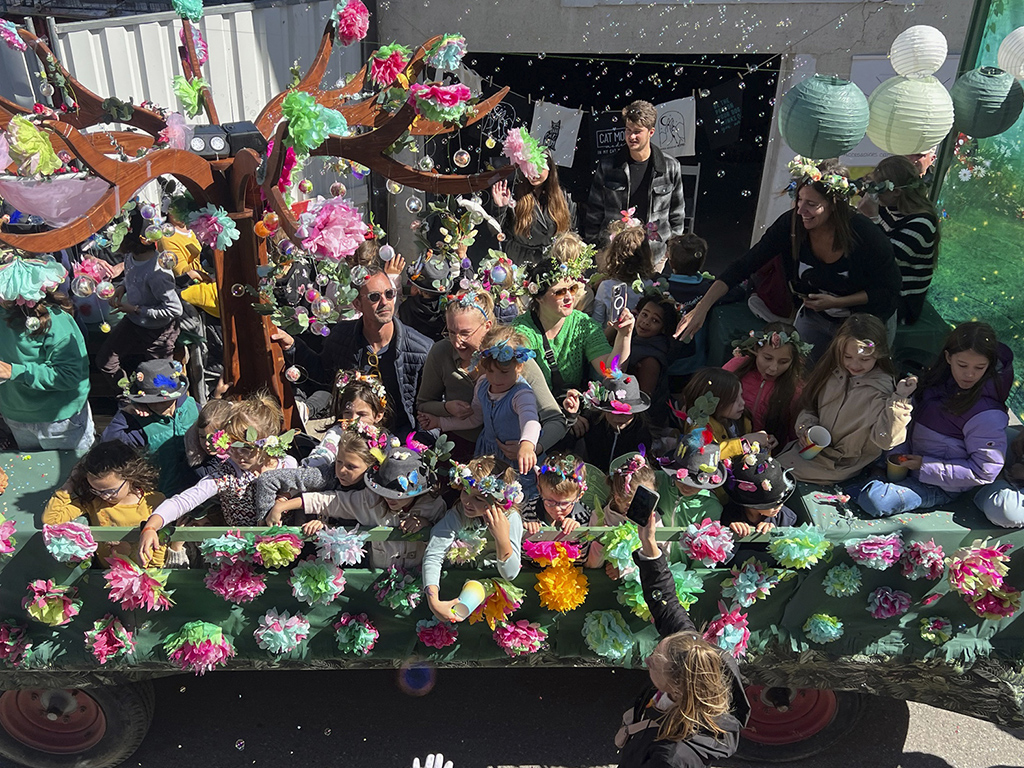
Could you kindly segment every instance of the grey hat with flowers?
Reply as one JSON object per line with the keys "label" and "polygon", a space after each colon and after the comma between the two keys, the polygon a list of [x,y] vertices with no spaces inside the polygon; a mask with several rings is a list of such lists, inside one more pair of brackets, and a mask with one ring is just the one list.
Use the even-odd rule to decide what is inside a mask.
{"label": "grey hat with flowers", "polygon": [[391,439],[383,460],[379,465],[370,469],[365,476],[365,483],[370,490],[384,498],[397,499],[412,498],[436,490],[438,464],[449,456],[453,445],[444,434],[439,436],[433,447],[420,443],[410,432],[404,443],[395,437]]}
{"label": "grey hat with flowers", "polygon": [[729,461],[721,459],[720,448],[708,424],[708,418],[716,410],[719,399],[709,393],[700,396],[686,414],[673,408],[675,415],[681,419],[686,430],[680,440],[673,455],[659,459],[659,464],[675,481],[687,486],[704,490],[716,489],[726,482]]}
{"label": "grey hat with flowers", "polygon": [[451,258],[443,253],[426,250],[415,262],[409,272],[411,282],[423,291],[439,294],[447,294],[451,292],[461,273],[461,262]]}
{"label": "grey hat with flowers", "polygon": [[188,383],[182,364],[175,360],[155,360],[141,363],[135,372],[129,377],[120,381],[126,399],[134,403],[145,404],[165,402],[179,399],[188,389]]}
{"label": "grey hat with flowers", "polygon": [[617,355],[609,366],[603,360],[599,365],[604,378],[599,382],[590,381],[588,390],[581,395],[589,407],[608,413],[628,415],[646,411],[650,406],[650,397],[640,389],[638,381],[635,376],[626,375],[619,367]]}

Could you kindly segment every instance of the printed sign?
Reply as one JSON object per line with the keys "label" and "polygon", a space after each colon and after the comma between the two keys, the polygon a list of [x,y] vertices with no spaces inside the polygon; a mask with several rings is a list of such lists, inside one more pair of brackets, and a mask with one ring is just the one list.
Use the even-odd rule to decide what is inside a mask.
{"label": "printed sign", "polygon": [[579,110],[539,101],[535,106],[530,134],[543,145],[549,148],[557,165],[568,168],[572,166],[575,157],[576,145],[583,113]]}
{"label": "printed sign", "polygon": [[675,157],[690,156],[695,155],[695,98],[689,97],[657,105],[658,118],[653,143],[668,155]]}

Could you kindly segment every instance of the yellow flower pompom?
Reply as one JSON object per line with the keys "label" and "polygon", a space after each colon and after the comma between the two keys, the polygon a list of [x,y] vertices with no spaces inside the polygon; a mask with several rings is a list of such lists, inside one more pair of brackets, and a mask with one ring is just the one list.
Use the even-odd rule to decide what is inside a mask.
{"label": "yellow flower pompom", "polygon": [[589,583],[588,579],[581,569],[565,563],[561,563],[544,569],[538,576],[538,580],[535,588],[539,594],[541,606],[562,613],[572,610],[583,604],[587,595]]}

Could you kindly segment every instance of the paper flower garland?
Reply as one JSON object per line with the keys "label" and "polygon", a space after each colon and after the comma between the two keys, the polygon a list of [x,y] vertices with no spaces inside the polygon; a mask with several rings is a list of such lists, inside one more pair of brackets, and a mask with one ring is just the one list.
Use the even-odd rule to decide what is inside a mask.
{"label": "paper flower garland", "polygon": [[410,87],[410,100],[414,104],[417,114],[422,116],[429,120],[441,123],[457,123],[466,113],[468,103],[472,96],[470,89],[463,84],[456,84],[445,86],[427,84],[413,83]]}
{"label": "paper flower garland", "polygon": [[300,555],[302,548],[302,541],[300,537],[284,526],[273,526],[264,534],[256,536],[254,562],[272,570],[288,567]]}
{"label": "paper flower garland", "polygon": [[546,155],[539,143],[529,132],[525,127],[509,129],[503,148],[503,154],[528,178],[537,178],[547,165]]}
{"label": "paper flower garland", "polygon": [[582,605],[588,592],[589,580],[582,570],[567,563],[548,566],[538,574],[535,589],[539,594],[542,607],[562,613],[572,610]]}
{"label": "paper flower garland", "polygon": [[359,211],[342,198],[334,198],[324,201],[313,207],[307,215],[310,219],[302,245],[315,256],[336,261],[352,255],[365,240],[365,235],[369,229],[362,219]]}
{"label": "paper flower garland", "polygon": [[43,539],[47,550],[58,562],[67,563],[77,563],[90,560],[97,549],[97,544],[93,538],[89,526],[73,522],[43,526]]}
{"label": "paper flower garland", "polygon": [[338,622],[333,625],[336,635],[339,650],[344,653],[358,655],[368,655],[373,648],[379,636],[379,632],[368,619],[366,613],[352,614],[346,612],[342,614]]}
{"label": "paper flower garland", "polygon": [[119,660],[134,652],[136,644],[131,632],[124,627],[120,619],[111,614],[107,614],[102,618],[97,620],[94,624],[92,629],[85,632],[85,644],[100,664],[104,664],[109,660]]}
{"label": "paper flower garland", "polygon": [[905,547],[901,561],[901,570],[903,575],[909,579],[914,580],[922,579],[935,580],[942,578],[944,568],[944,553],[942,547],[932,539],[926,542],[920,541],[909,542]]}
{"label": "paper flower garland", "polygon": [[10,520],[6,520],[2,514],[0,514],[0,556],[4,556],[12,554],[15,550],[16,542],[14,535],[16,531],[16,527],[14,521]]}
{"label": "paper flower garland", "polygon": [[0,621],[0,660],[10,666],[15,668],[23,662],[31,647],[31,643],[26,639],[26,627],[11,620]]}
{"label": "paper flower garland", "polygon": [[27,49],[27,45],[21,38],[17,30],[17,26],[13,23],[5,19],[0,19],[0,39],[12,50],[23,52]]}
{"label": "paper flower garland", "polygon": [[119,602],[122,609],[127,611],[143,608],[149,611],[167,610],[173,603],[169,596],[174,592],[166,589],[168,574],[154,569],[150,570],[144,569],[132,561],[119,557],[113,556],[108,558],[109,568],[104,574],[109,590],[110,599],[115,602]]}
{"label": "paper flower garland", "polygon": [[[396,43],[392,43],[379,49],[370,56],[370,76],[374,83],[383,88],[391,87],[406,68],[412,56],[411,50],[405,46]],[[408,82],[399,82],[400,86],[404,88],[408,87]]]}
{"label": "paper flower garland", "polygon": [[494,629],[493,636],[496,643],[509,657],[523,656],[538,652],[546,642],[547,632],[536,623],[532,623],[524,619],[512,623],[500,625]]}
{"label": "paper flower garland", "polygon": [[741,566],[731,568],[732,577],[722,581],[722,596],[736,603],[745,608],[749,608],[757,599],[765,599],[782,578],[774,568],[768,567],[751,557]]}
{"label": "paper flower garland", "polygon": [[617,526],[603,535],[600,540],[606,560],[612,562],[619,572],[620,578],[625,578],[636,572],[636,567],[632,557],[633,553],[641,547],[636,524],[628,521]]}
{"label": "paper flower garland", "polygon": [[362,533],[355,529],[351,531],[340,528],[325,528],[318,532],[316,541],[317,553],[318,558],[337,566],[354,566],[360,563],[365,554],[365,543],[369,537],[368,533]]}
{"label": "paper flower garland", "polygon": [[72,586],[56,586],[53,580],[35,580],[28,585],[28,594],[22,601],[22,606],[33,620],[52,626],[59,626],[67,624],[79,613],[82,602],[77,596],[77,589]]}
{"label": "paper flower garland", "polygon": [[635,644],[635,640],[625,621],[619,612],[614,610],[602,610],[588,613],[585,618],[582,634],[588,647],[598,655],[615,662],[620,662],[629,658]]}
{"label": "paper flower garland", "polygon": [[837,617],[825,614],[813,614],[804,624],[803,629],[809,640],[815,643],[824,644],[838,640],[844,632],[843,624]]}
{"label": "paper flower garland", "polygon": [[952,636],[952,625],[949,619],[942,617],[931,617],[920,619],[920,634],[923,639],[937,646],[941,646],[950,640]]}
{"label": "paper flower garland", "polygon": [[543,567],[554,565],[567,565],[580,558],[580,550],[577,544],[567,541],[536,541],[524,540],[522,544],[523,553]]}
{"label": "paper flower garland", "polygon": [[885,570],[897,562],[904,551],[900,532],[886,535],[874,535],[861,539],[848,541],[845,546],[848,554],[856,563],[875,570]]}
{"label": "paper flower garland", "polygon": [[1015,588],[1008,586],[990,590],[967,600],[969,606],[974,613],[983,619],[996,620],[1010,617],[1019,609],[1021,601],[1021,592]]}
{"label": "paper flower garland", "polygon": [[292,593],[295,598],[311,605],[329,605],[343,592],[346,582],[343,571],[335,565],[318,561],[313,558],[309,558],[300,562],[292,569],[289,581],[292,588]]}
{"label": "paper flower garland", "polygon": [[833,597],[850,597],[861,590],[862,580],[860,569],[856,566],[841,564],[828,569],[822,581],[825,593]]}
{"label": "paper flower garland", "polygon": [[425,60],[428,66],[438,69],[454,72],[458,69],[467,50],[466,40],[463,36],[456,34],[446,34],[426,52]]}
{"label": "paper flower garland", "polygon": [[432,618],[418,621],[416,625],[416,633],[419,640],[426,646],[437,649],[442,649],[456,643],[458,638],[458,629],[453,623],[441,622],[435,617]]}
{"label": "paper flower garland", "polygon": [[180,16],[189,20],[194,23],[202,19],[204,11],[202,0],[172,0],[172,6],[175,12]]}
{"label": "paper flower garland", "polygon": [[748,624],[747,615],[742,613],[739,606],[734,606],[731,610],[727,610],[725,604],[720,601],[719,606],[720,614],[708,626],[704,633],[705,640],[732,654],[734,658],[739,658],[745,654],[750,635]]}
{"label": "paper flower garland", "polygon": [[967,598],[979,596],[989,591],[1001,588],[1008,569],[1008,551],[1012,548],[1012,544],[991,545],[988,539],[975,541],[969,546],[958,549],[946,562],[948,579],[951,588]]}
{"label": "paper flower garland", "polygon": [[309,93],[292,90],[285,97],[282,103],[282,116],[288,120],[287,133],[285,137],[286,145],[292,147],[298,156],[305,156],[320,146],[330,135],[343,136],[348,132],[347,122],[341,113],[317,103],[315,98]]}
{"label": "paper flower garland", "polygon": [[202,109],[201,102],[203,92],[208,86],[205,80],[197,77],[189,80],[182,75],[175,75],[172,80],[172,89],[181,104],[183,109],[188,117],[196,117]]}
{"label": "paper flower garland", "polygon": [[286,611],[280,613],[275,609],[271,609],[259,619],[259,626],[253,631],[258,647],[276,654],[287,654],[297,648],[299,644],[307,638],[310,630],[310,623],[300,612],[292,616]]}
{"label": "paper flower garland", "polygon": [[417,578],[400,566],[392,565],[372,582],[376,598],[381,605],[394,611],[400,615],[407,615],[420,604],[422,597],[422,592]]}
{"label": "paper flower garland", "polygon": [[215,567],[203,578],[206,587],[227,601],[238,604],[250,602],[263,593],[266,587],[265,575],[256,573],[248,563],[223,564]]}
{"label": "paper flower garland", "polygon": [[211,203],[189,215],[188,226],[202,244],[214,249],[223,251],[228,249],[240,236],[237,227],[225,209],[221,208]]}
{"label": "paper flower garland", "polygon": [[242,535],[239,531],[228,531],[225,535],[204,540],[199,547],[201,553],[208,564],[214,566],[226,563],[245,562],[252,562],[255,554],[255,537],[251,534]]}
{"label": "paper flower garland", "polygon": [[496,578],[492,580],[482,580],[486,592],[486,596],[483,602],[469,617],[470,625],[484,620],[492,630],[499,624],[508,620],[512,613],[520,607],[525,595],[524,591],[505,579]]}
{"label": "paper flower garland", "polygon": [[869,594],[867,609],[875,619],[887,619],[902,615],[909,609],[913,598],[907,593],[900,590],[895,590],[887,586],[881,586]]}
{"label": "paper flower garland", "polygon": [[184,625],[180,630],[169,637],[163,645],[168,657],[184,671],[192,671],[198,676],[225,664],[227,660],[235,655],[235,651],[229,640],[225,637],[220,627],[211,623],[200,621],[192,621]]}
{"label": "paper flower garland", "polygon": [[717,564],[727,561],[732,555],[734,547],[734,539],[731,531],[720,523],[709,518],[705,518],[699,525],[691,523],[680,541],[682,549],[692,560],[701,562],[705,567],[712,567]]}
{"label": "paper flower garland", "polygon": [[768,551],[780,565],[786,568],[807,569],[830,555],[833,545],[818,528],[809,525],[805,526],[776,528],[771,533],[771,540],[768,546]]}
{"label": "paper flower garland", "polygon": [[348,0],[344,4],[338,3],[332,15],[335,25],[335,30],[338,38],[345,47],[365,38],[368,32],[369,11],[361,0]]}
{"label": "paper flower garland", "polygon": [[445,554],[445,559],[456,565],[468,565],[477,560],[485,548],[487,541],[484,528],[474,527],[470,528],[463,528],[459,530],[452,544]]}

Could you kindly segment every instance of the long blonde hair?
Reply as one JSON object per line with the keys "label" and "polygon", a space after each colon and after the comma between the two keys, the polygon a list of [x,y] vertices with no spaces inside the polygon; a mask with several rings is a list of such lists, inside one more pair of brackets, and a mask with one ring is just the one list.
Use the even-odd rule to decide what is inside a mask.
{"label": "long blonde hair", "polygon": [[717,719],[731,711],[731,685],[726,665],[719,651],[696,633],[687,631],[670,635],[657,646],[654,653],[662,659],[666,677],[672,681],[671,690],[664,691],[675,704],[667,711],[659,729],[658,738],[667,741],[684,741],[699,731],[707,731],[717,738],[727,732],[718,724]]}

